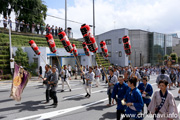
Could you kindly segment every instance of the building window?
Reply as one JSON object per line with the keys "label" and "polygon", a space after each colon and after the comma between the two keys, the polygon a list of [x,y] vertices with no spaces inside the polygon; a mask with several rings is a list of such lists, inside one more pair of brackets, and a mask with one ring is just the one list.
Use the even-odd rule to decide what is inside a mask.
{"label": "building window", "polygon": [[122,38],[119,38],[119,44],[122,44]]}
{"label": "building window", "polygon": [[38,68],[38,58],[34,58],[34,62],[37,66],[35,67]]}
{"label": "building window", "polygon": [[119,51],[119,57],[122,57],[122,53],[123,52]]}
{"label": "building window", "polygon": [[111,39],[107,39],[106,41],[105,39],[106,45],[111,45]]}
{"label": "building window", "polygon": [[108,52],[108,57],[111,57],[111,52]]}

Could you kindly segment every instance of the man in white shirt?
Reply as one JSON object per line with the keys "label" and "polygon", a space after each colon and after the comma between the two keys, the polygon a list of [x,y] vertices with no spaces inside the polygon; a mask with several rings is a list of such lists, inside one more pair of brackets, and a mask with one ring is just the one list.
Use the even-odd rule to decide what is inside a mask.
{"label": "man in white shirt", "polygon": [[71,79],[71,74],[72,68],[70,64],[68,64],[68,69],[70,76],[70,81]]}
{"label": "man in white shirt", "polygon": [[96,66],[95,67],[95,71],[94,69],[95,75],[96,87],[98,87],[100,85],[99,82],[100,77],[101,73],[100,69]]}
{"label": "man in white shirt", "polygon": [[71,87],[70,87],[68,79],[70,76],[69,71],[68,73],[67,67],[68,66],[64,65],[64,69],[62,69],[60,73],[61,75],[62,84],[62,88],[61,92],[64,92],[64,83],[65,81],[69,89],[69,91],[71,91]]}

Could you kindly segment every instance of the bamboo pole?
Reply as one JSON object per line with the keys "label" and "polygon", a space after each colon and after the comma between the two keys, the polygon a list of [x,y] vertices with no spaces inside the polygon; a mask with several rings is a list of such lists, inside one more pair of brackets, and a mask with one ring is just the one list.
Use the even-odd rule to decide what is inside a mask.
{"label": "bamboo pole", "polygon": [[61,69],[61,64],[57,56],[57,55],[56,53],[56,57],[58,61],[60,67]]}
{"label": "bamboo pole", "polygon": [[81,71],[84,75],[84,73],[79,62],[79,59],[75,56],[76,55],[72,52],[74,56],[75,60],[76,58],[77,63],[80,68]]}
{"label": "bamboo pole", "polygon": [[40,55],[44,62],[46,64],[45,60],[41,55],[40,53]]}
{"label": "bamboo pole", "polygon": [[[106,72],[105,72],[103,67],[103,71],[105,75],[106,79],[106,80],[108,83],[109,85],[109,80],[108,80]],[[102,65],[102,64],[97,53],[96,54],[101,65]]]}

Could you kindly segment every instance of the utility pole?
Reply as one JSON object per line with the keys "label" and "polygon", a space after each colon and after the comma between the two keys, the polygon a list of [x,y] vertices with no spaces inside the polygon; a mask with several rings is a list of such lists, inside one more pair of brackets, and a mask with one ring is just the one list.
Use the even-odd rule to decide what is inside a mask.
{"label": "utility pole", "polygon": [[67,0],[65,0],[65,32],[67,35]]}
{"label": "utility pole", "polygon": [[94,0],[93,1],[93,35],[95,38],[95,7]]}

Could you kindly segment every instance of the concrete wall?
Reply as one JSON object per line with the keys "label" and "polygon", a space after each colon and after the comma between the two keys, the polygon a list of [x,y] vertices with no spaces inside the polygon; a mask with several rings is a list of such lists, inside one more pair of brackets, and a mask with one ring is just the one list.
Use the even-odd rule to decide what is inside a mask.
{"label": "concrete wall", "polygon": [[[98,48],[98,52],[101,52],[100,43],[100,41],[103,41],[101,40],[106,41],[108,39],[112,40],[111,41],[111,45],[107,45],[108,51],[111,52],[111,56],[107,58],[109,59],[111,63],[116,64],[122,66],[128,66],[128,58],[125,53],[124,51],[123,44],[122,42],[120,45],[119,40],[119,39],[123,40],[121,39],[124,35],[128,35],[128,30],[126,29],[115,29],[117,30],[112,30],[102,34],[98,35],[96,40],[98,44],[99,50]],[[120,58],[119,53],[121,50],[122,55]]]}
{"label": "concrete wall", "polygon": [[129,36],[130,38],[132,51],[131,55],[131,59],[132,63],[131,61],[132,66],[140,66],[140,62],[141,64],[141,66],[145,64],[146,63],[148,63],[148,42],[149,44],[148,37],[148,31],[136,30],[129,30]]}
{"label": "concrete wall", "polygon": [[172,41],[172,46],[176,46],[176,45],[180,44],[180,38],[174,38],[173,36]]}

